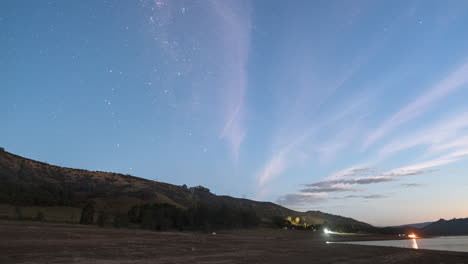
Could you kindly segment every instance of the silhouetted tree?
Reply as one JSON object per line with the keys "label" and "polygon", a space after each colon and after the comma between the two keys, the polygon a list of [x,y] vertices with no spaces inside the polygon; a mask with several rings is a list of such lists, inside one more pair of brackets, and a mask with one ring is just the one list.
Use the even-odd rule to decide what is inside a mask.
{"label": "silhouetted tree", "polygon": [[39,221],[43,221],[45,220],[45,216],[44,216],[43,212],[39,211],[36,215],[34,219],[34,220]]}
{"label": "silhouetted tree", "polygon": [[128,214],[123,214],[119,213],[114,216],[113,225],[115,227],[128,227],[129,223],[129,218]]}
{"label": "silhouetted tree", "polygon": [[80,224],[94,224],[94,216],[96,212],[96,207],[94,202],[90,201],[83,208],[80,220]]}

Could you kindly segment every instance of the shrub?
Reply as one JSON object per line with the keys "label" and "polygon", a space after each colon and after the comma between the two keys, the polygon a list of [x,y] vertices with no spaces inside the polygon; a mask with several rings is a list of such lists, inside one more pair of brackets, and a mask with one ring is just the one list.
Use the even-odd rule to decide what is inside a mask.
{"label": "shrub", "polygon": [[45,217],[42,211],[39,211],[35,217],[34,220],[39,221],[44,221],[45,219]]}
{"label": "shrub", "polygon": [[94,224],[94,216],[96,212],[96,210],[94,202],[91,201],[86,204],[83,209],[82,212],[80,220],[80,224]]}

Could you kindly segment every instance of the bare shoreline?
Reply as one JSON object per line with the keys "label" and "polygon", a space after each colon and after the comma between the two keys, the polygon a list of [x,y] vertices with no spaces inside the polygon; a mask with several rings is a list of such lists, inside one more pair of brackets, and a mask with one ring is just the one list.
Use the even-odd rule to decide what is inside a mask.
{"label": "bare shoreline", "polygon": [[94,263],[99,264],[134,263],[293,263],[454,263],[468,263],[468,253],[387,247],[328,243],[326,241],[338,242],[379,239],[392,239],[392,236],[362,235],[341,237],[327,236],[317,232],[287,230],[262,229],[219,231],[216,235],[204,233],[186,232],[156,232],[141,230],[102,228],[90,226],[19,221],[1,221],[0,222],[0,263]]}

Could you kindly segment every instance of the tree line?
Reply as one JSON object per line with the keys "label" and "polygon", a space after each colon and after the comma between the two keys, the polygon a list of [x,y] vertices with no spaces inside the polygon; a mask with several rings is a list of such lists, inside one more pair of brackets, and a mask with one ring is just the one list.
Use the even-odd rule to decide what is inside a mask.
{"label": "tree line", "polygon": [[200,204],[187,209],[179,208],[170,204],[150,204],[134,205],[128,212],[120,213],[112,213],[97,209],[96,203],[88,202],[83,209],[80,224],[96,224],[100,226],[129,227],[135,227],[152,230],[206,230],[219,229],[246,228],[258,226],[260,221],[253,209],[238,208],[234,208],[224,205],[217,207],[211,207],[206,205]]}

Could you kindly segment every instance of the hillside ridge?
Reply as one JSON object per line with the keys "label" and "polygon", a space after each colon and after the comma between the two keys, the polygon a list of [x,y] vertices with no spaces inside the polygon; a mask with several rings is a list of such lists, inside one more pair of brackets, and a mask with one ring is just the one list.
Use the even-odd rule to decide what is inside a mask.
{"label": "hillside ridge", "polygon": [[423,228],[422,231],[425,235],[434,236],[447,236],[464,235],[468,235],[468,218],[456,218],[449,220],[441,219]]}
{"label": "hillside ridge", "polygon": [[179,208],[186,209],[202,205],[214,208],[228,207],[242,210],[246,209],[253,210],[260,219],[267,222],[276,217],[296,216],[311,224],[345,225],[363,229],[373,228],[371,225],[349,218],[316,211],[298,212],[271,202],[256,201],[243,198],[237,198],[225,195],[215,195],[208,189],[202,186],[188,187],[184,185],[180,186],[146,179],[130,175],[111,172],[95,171],[62,167],[26,158],[3,150],[0,154],[0,203],[27,206],[67,206],[77,208],[82,208],[92,201],[103,210],[125,212],[137,205],[152,203],[159,204],[169,204]]}

